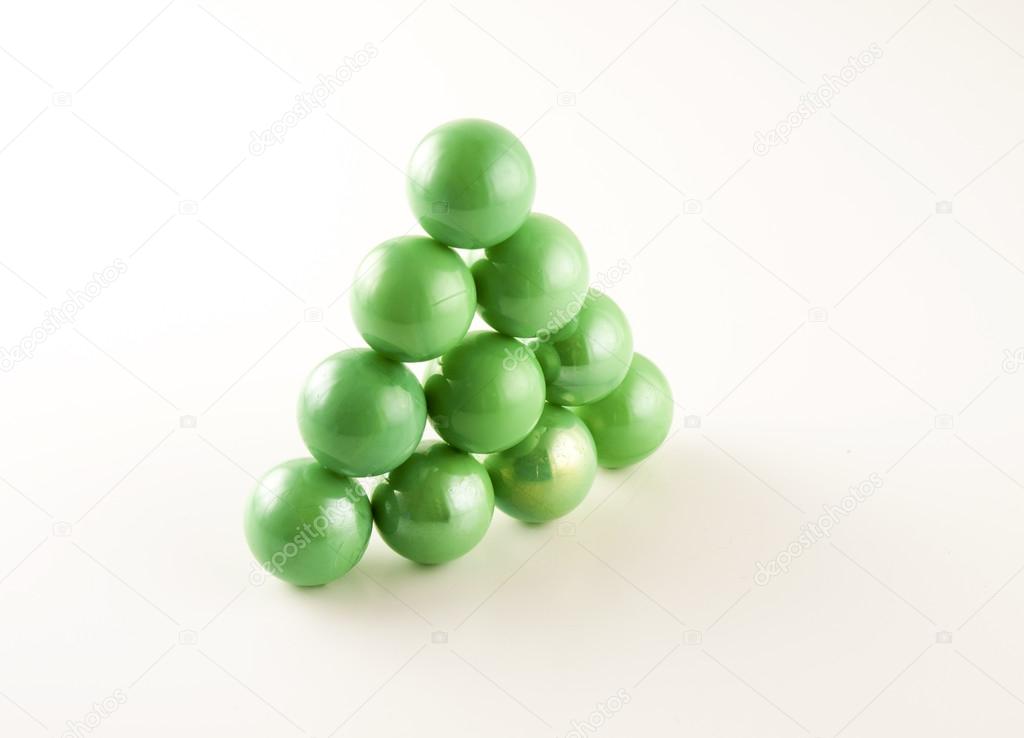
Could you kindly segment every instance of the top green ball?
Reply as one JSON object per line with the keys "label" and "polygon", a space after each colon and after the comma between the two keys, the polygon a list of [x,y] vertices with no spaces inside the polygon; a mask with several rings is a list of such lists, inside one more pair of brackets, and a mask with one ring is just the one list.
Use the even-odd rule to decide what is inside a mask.
{"label": "top green ball", "polygon": [[417,146],[409,164],[407,192],[411,208],[423,229],[434,238],[450,246],[469,249],[486,248],[502,242],[518,230],[530,212],[535,192],[535,173],[529,154],[515,135],[495,123],[477,119],[463,119],[446,123],[432,130]]}

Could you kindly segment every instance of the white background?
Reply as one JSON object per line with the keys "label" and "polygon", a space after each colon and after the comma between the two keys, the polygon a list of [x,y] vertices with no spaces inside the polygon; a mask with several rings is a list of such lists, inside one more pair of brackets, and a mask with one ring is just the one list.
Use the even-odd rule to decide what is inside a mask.
{"label": "white background", "polygon": [[[0,733],[6,736],[83,735],[509,735],[882,736],[1018,736],[1024,733],[1024,456],[1021,452],[1024,342],[1024,7],[1009,0],[844,3],[652,2],[233,2],[5,3],[0,10],[0,345],[9,349],[117,258],[126,271],[0,379]],[[569,223],[587,247],[594,276],[625,258],[630,271],[609,291],[631,318],[636,345],[668,374],[677,400],[675,432],[658,454],[634,469],[603,474],[567,525],[526,528],[498,514],[485,541],[462,561],[426,570],[396,557],[376,537],[357,570],[319,591],[253,581],[240,515],[255,475],[303,451],[293,417],[302,378],[323,356],[359,342],[344,295],[360,257],[374,244],[412,229],[401,170],[419,137],[439,122],[465,116],[492,118],[522,136],[538,171],[537,209]],[[278,121],[300,95],[369,42],[378,55],[262,156],[249,153],[250,135]],[[756,132],[772,129],[811,91],[874,43],[882,56],[763,157],[753,151]],[[853,486],[877,473],[882,486],[765,585],[753,577]],[[115,694],[124,702],[103,718],[95,705]]]}

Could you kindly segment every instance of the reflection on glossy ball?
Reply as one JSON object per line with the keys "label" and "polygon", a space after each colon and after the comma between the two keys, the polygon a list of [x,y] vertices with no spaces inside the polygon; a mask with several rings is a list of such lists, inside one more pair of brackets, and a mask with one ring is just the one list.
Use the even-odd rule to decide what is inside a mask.
{"label": "reflection on glossy ball", "polygon": [[582,405],[594,402],[608,395],[621,383],[629,368],[633,354],[632,334],[625,316],[619,307],[606,295],[592,290],[588,294],[583,307],[564,327],[544,342],[543,337],[531,343],[548,381],[547,398],[549,402],[560,405]]}
{"label": "reflection on glossy ball", "polygon": [[347,476],[362,477],[386,473],[406,460],[421,440],[426,418],[426,403],[421,386],[407,368],[368,349],[352,349],[334,354],[317,366],[309,376],[300,395],[298,414],[300,432],[311,454],[328,469]]}
{"label": "reflection on glossy ball", "polygon": [[594,481],[597,469],[596,449],[591,434],[581,420],[564,408],[547,405],[536,427],[523,441],[508,450],[488,456],[485,463],[494,488],[495,503],[503,512],[524,522],[538,523],[550,521],[567,514],[582,502]]}
{"label": "reflection on glossy ball", "polygon": [[662,372],[647,358],[635,352],[632,363],[622,383],[610,395],[595,403],[573,409],[586,424],[594,439],[600,465],[607,468],[619,468],[639,462],[655,451],[665,439],[671,425],[674,406],[670,387]]}
{"label": "reflection on glossy ball", "polygon": [[578,312],[586,295],[589,273],[587,258],[579,241],[568,227],[550,216],[534,213],[529,216],[523,226],[508,239],[486,250],[485,257],[474,262],[471,270],[476,283],[481,318],[496,330],[509,336],[532,337],[542,331],[555,332]]}
{"label": "reflection on glossy ball", "polygon": [[342,576],[358,563],[367,547],[372,527],[372,514],[369,500],[357,482],[324,469],[312,459],[296,459],[281,464],[265,474],[253,492],[245,510],[244,525],[247,541],[253,554],[264,569],[278,578],[296,585],[313,586],[325,584]]}
{"label": "reflection on glossy ball", "polygon": [[375,488],[372,497],[373,514],[380,535],[391,548],[404,557],[421,564],[439,564],[458,558],[469,551],[484,537],[493,516],[494,498],[491,482],[483,466],[471,456],[440,442],[424,444],[404,463]]}
{"label": "reflection on glossy ball", "polygon": [[434,238],[447,245],[468,249],[485,248],[505,240],[521,226],[531,208],[535,190],[535,176],[532,162],[526,150],[513,133],[496,124],[485,120],[465,119],[448,122],[434,129],[418,144],[409,164],[407,194],[413,212],[423,229]]}
{"label": "reflection on glossy ball", "polygon": [[452,446],[471,453],[490,453],[506,449],[521,441],[533,428],[540,417],[544,404],[545,387],[543,374],[532,352],[515,339],[485,331],[470,333],[462,343],[443,355],[428,368],[424,386],[430,420],[437,433]]}
{"label": "reflection on glossy ball", "polygon": [[415,362],[434,358],[458,344],[467,332],[476,308],[475,285],[468,268],[456,252],[432,239],[418,236],[406,236],[390,240],[376,247],[364,259],[357,273],[351,295],[351,309],[356,326],[369,345],[380,353],[395,360]]}

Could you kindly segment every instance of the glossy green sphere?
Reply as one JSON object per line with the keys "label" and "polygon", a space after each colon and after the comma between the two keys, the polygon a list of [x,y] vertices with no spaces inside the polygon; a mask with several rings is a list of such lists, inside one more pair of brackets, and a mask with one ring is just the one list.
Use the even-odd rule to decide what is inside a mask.
{"label": "glossy green sphere", "polygon": [[526,438],[514,447],[487,457],[485,464],[494,488],[495,504],[506,514],[523,521],[533,523],[547,522],[563,516],[578,506],[586,496],[596,476],[597,464],[595,444],[586,425],[569,410],[547,404],[537,425]]}
{"label": "glossy green sphere", "polygon": [[628,371],[633,355],[632,335],[627,319],[619,307],[603,293],[591,290],[578,314],[561,329],[545,340],[545,334],[531,343],[548,381],[547,398],[549,402],[560,405],[585,405],[596,401],[608,395],[622,382]]}
{"label": "glossy green sphere", "polygon": [[341,577],[359,562],[367,547],[372,527],[372,513],[370,503],[360,485],[352,479],[336,475],[310,459],[296,459],[281,464],[263,475],[245,508],[244,525],[246,538],[253,555],[266,571],[285,581],[302,586],[322,585]]}
{"label": "glossy green sphere", "polygon": [[481,317],[496,330],[507,335],[532,338],[542,331],[555,332],[575,315],[585,298],[589,277],[588,261],[580,242],[568,227],[550,216],[534,213],[529,216],[523,226],[509,238],[485,251],[486,257],[473,263],[472,272],[476,285]]}
{"label": "glossy green sphere", "polygon": [[404,366],[367,349],[352,349],[334,354],[323,361],[311,372],[301,393],[298,405],[299,429],[308,449],[318,462],[336,473],[356,477],[372,476],[388,472],[406,460],[421,440],[426,418],[426,405],[423,391],[415,376]]}
{"label": "glossy green sphere", "polygon": [[466,335],[476,308],[475,284],[468,268],[457,253],[430,238],[417,236],[404,236],[384,242],[370,252],[359,267],[351,294],[351,309],[356,326],[367,343],[381,354],[399,361],[416,362],[434,358],[455,346]]}
{"label": "glossy green sphere", "polygon": [[590,430],[596,445],[599,465],[608,468],[620,468],[639,462],[655,451],[666,438],[672,421],[674,405],[670,388],[664,375],[649,359],[635,352],[630,368],[619,387],[600,401],[573,409]]}
{"label": "glossy green sphere", "polygon": [[471,453],[491,453],[511,447],[526,437],[536,424],[544,407],[545,385],[542,371],[531,351],[514,339],[487,331],[471,332],[463,342],[431,364],[427,371],[424,386],[430,420],[437,433],[452,446]]}
{"label": "glossy green sphere", "polygon": [[495,123],[476,119],[463,119],[446,123],[432,130],[417,146],[409,164],[407,194],[413,213],[428,234],[447,245],[468,249],[485,248],[503,241],[520,228],[530,211],[535,193],[535,174],[529,154],[515,135]]}
{"label": "glossy green sphere", "polygon": [[471,456],[440,442],[424,444],[408,459],[375,488],[372,497],[373,516],[381,536],[390,547],[404,557],[421,564],[440,564],[457,558],[468,552],[484,537],[493,516],[494,498],[491,482],[484,467]]}

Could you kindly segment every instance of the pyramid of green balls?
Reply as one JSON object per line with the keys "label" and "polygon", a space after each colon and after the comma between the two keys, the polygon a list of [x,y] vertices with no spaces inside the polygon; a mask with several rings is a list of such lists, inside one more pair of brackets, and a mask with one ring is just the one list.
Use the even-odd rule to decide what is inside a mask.
{"label": "pyramid of green balls", "polygon": [[[633,350],[632,332],[622,310],[606,295],[590,287],[587,256],[575,234],[557,219],[531,211],[535,190],[534,167],[522,143],[508,130],[484,120],[456,120],[434,129],[418,145],[409,164],[408,201],[426,236],[404,236],[381,243],[363,259],[350,294],[354,323],[370,348],[345,350],[325,358],[308,376],[298,402],[298,427],[312,458],[292,460],[273,468],[260,480],[245,510],[245,532],[255,558],[269,573],[297,585],[321,585],[341,577],[361,560],[373,528],[396,553],[418,563],[439,565],[468,553],[485,535],[496,507],[527,523],[544,523],[568,514],[584,500],[600,466],[617,469],[645,459],[666,439],[674,404],[666,378],[651,361]],[[404,363],[429,361],[421,383]],[[493,330],[468,332],[476,311]],[[356,479],[376,476],[371,500]],[[443,441],[422,441],[427,419]],[[471,268],[456,249],[472,250]]]}

